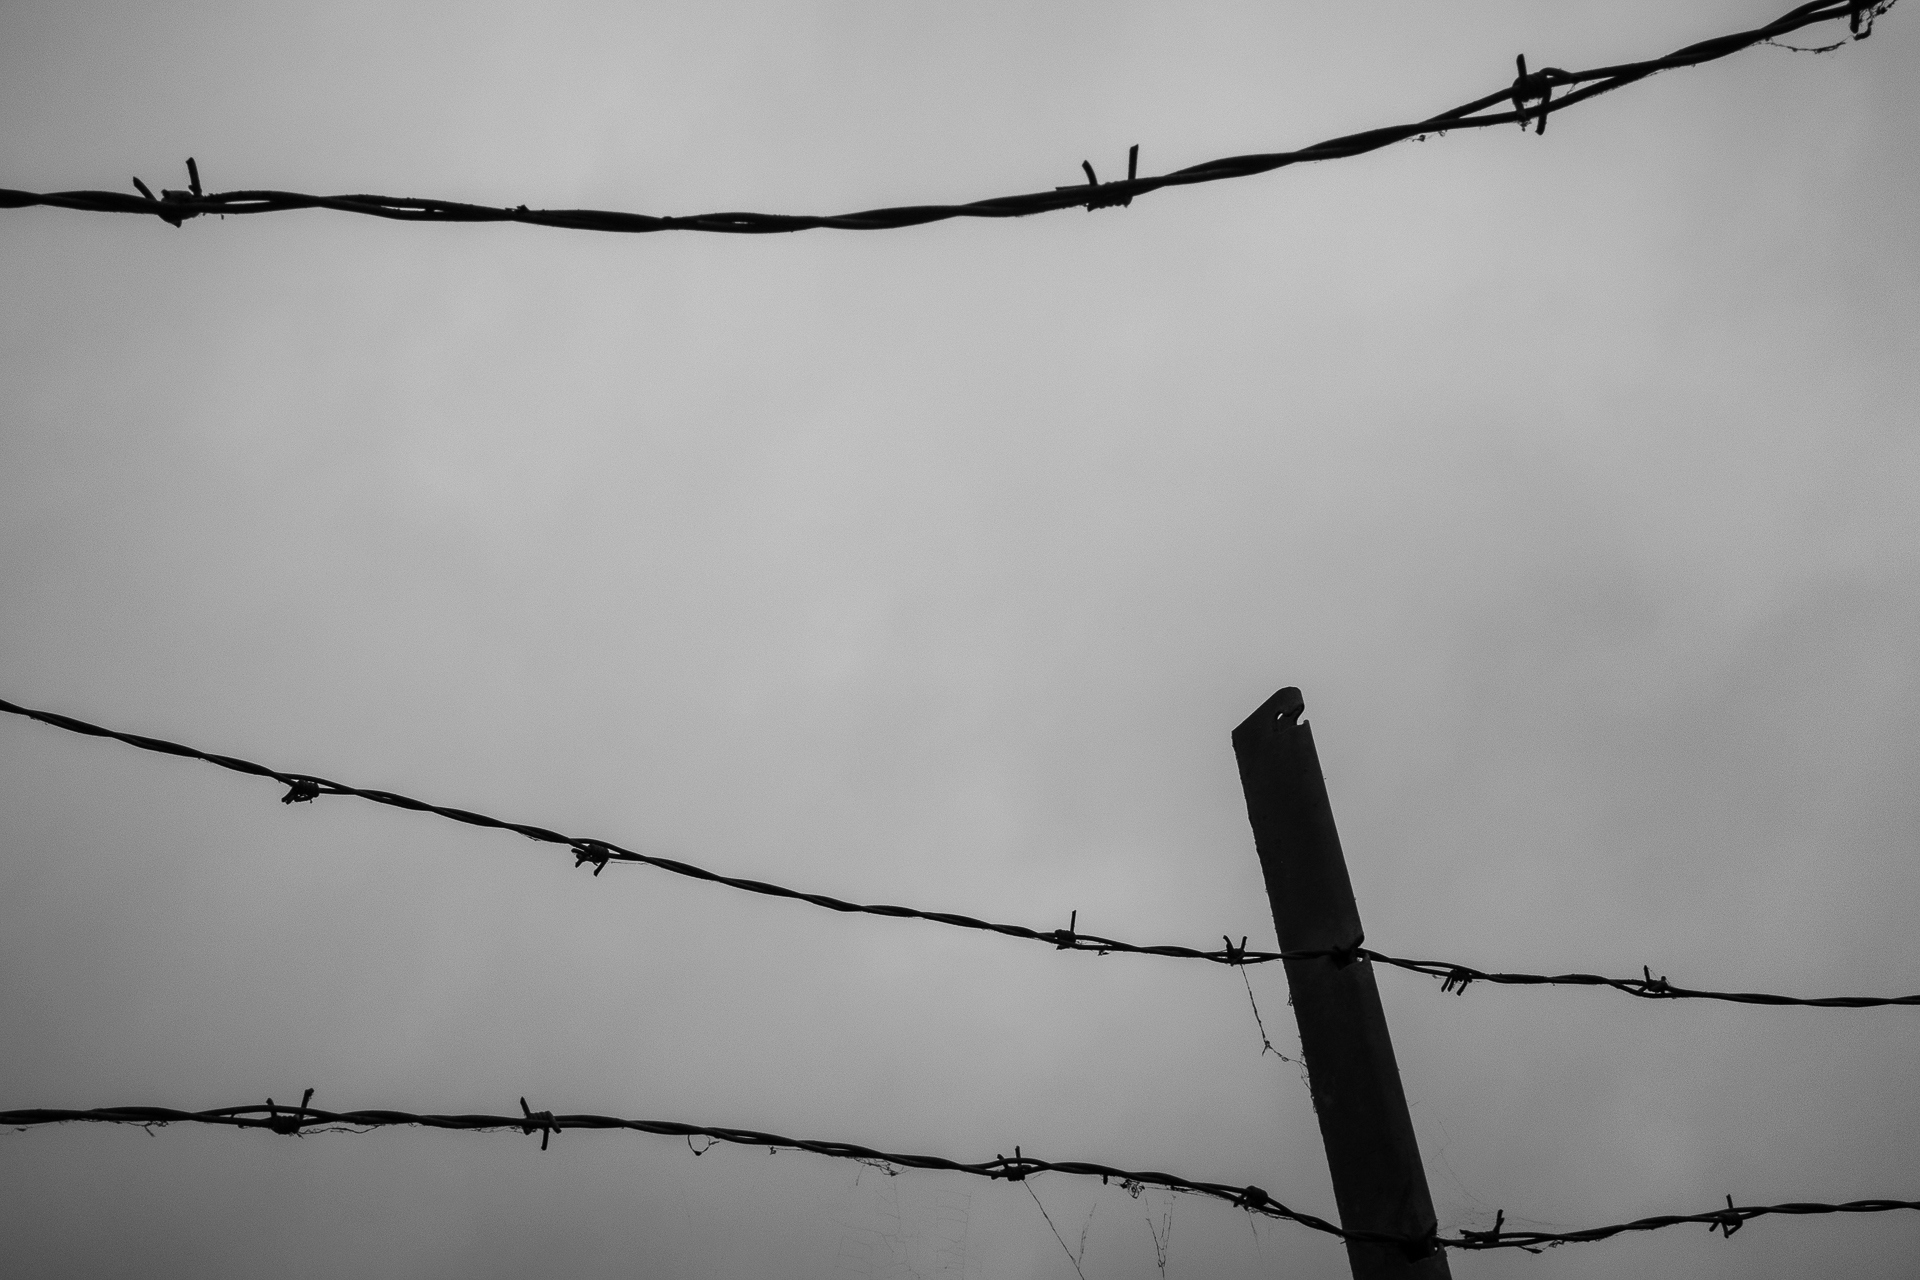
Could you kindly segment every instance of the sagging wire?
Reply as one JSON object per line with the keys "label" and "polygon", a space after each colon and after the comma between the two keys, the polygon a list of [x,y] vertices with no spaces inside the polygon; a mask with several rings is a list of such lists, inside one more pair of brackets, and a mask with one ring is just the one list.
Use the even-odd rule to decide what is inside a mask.
{"label": "sagging wire", "polygon": [[686,1139],[691,1150],[694,1136],[718,1143],[803,1151],[834,1158],[1022,1182],[1045,1172],[1117,1180],[1135,1199],[1146,1185],[1223,1201],[1250,1213],[1288,1221],[1351,1242],[1391,1245],[1416,1257],[1440,1248],[1479,1251],[1500,1248],[1538,1249],[1690,1224],[1704,1225],[1729,1237],[1746,1223],[1760,1217],[1920,1211],[1920,1200],[1865,1199],[1841,1203],[1793,1202],[1770,1205],[1735,1205],[1729,1195],[1725,1207],[1694,1214],[1670,1214],[1565,1232],[1505,1231],[1503,1209],[1489,1231],[1462,1230],[1458,1236],[1404,1237],[1381,1232],[1346,1231],[1325,1219],[1286,1207],[1259,1187],[1200,1181],[1157,1171],[1124,1171],[1107,1165],[1026,1157],[1017,1146],[1014,1157],[967,1163],[937,1156],[884,1152],[855,1144],[791,1138],[750,1130],[598,1115],[532,1111],[522,1096],[520,1114],[423,1114],[389,1110],[334,1112],[311,1107],[314,1090],[308,1089],[299,1108],[268,1102],[200,1111],[147,1106],[82,1109],[32,1108],[0,1111],[0,1128],[24,1129],[48,1125],[86,1122],[120,1124],[146,1129],[184,1123],[262,1130],[285,1136],[309,1136],[315,1133],[368,1133],[379,1129],[409,1126],[455,1131],[540,1133],[544,1152],[552,1136],[563,1130],[624,1130]]}
{"label": "sagging wire", "polygon": [[[850,1143],[800,1139],[738,1128],[533,1110],[522,1096],[519,1114],[424,1114],[391,1110],[329,1111],[312,1107],[313,1090],[309,1089],[298,1108],[272,1102],[195,1111],[149,1106],[84,1109],[29,1108],[0,1111],[0,1129],[82,1122],[122,1124],[145,1128],[185,1123],[263,1130],[286,1136],[410,1126],[454,1131],[539,1133],[543,1152],[557,1133],[569,1130],[624,1130],[684,1139],[694,1155],[702,1155],[717,1143],[802,1151],[880,1168],[891,1174],[897,1168],[961,1173],[1018,1183],[1046,1173],[1119,1180],[1126,1187],[1158,1186],[1170,1191],[1211,1197],[1272,1218],[1295,1221],[1314,1230],[1345,1236],[1340,1228],[1322,1218],[1290,1209],[1260,1189],[1191,1179],[1158,1171],[1131,1171],[1089,1162],[1045,1160],[1026,1156],[1017,1144],[1014,1156],[996,1155],[991,1161],[963,1162],[937,1156],[888,1152]],[[694,1138],[706,1139],[706,1147],[694,1147]]]}
{"label": "sagging wire", "polygon": [[271,190],[202,191],[195,162],[189,159],[190,189],[164,191],[158,199],[141,179],[132,180],[140,195],[90,190],[39,193],[0,188],[0,208],[43,206],[83,211],[148,214],[175,226],[200,215],[257,214],[303,209],[325,209],[410,222],[471,223],[511,222],[537,226],[619,233],[645,233],[674,230],[737,234],[787,233],[813,229],[888,230],[964,218],[1013,218],[1073,208],[1092,210],[1128,206],[1134,199],[1158,190],[1254,176],[1296,164],[1348,158],[1427,135],[1516,123],[1543,133],[1548,115],[1667,70],[1704,64],[1817,24],[1846,18],[1853,41],[1869,37],[1874,18],[1887,12],[1896,0],[1813,0],[1760,27],[1691,44],[1664,57],[1576,72],[1547,67],[1529,74],[1523,55],[1518,61],[1519,74],[1511,85],[1424,120],[1345,135],[1292,151],[1226,157],[1156,176],[1137,176],[1138,146],[1131,150],[1127,180],[1100,184],[1090,162],[1081,162],[1088,182],[961,204],[916,204],[826,216],[733,212],[665,216],[592,209],[535,209],[365,194],[322,196]]}
{"label": "sagging wire", "polygon": [[1077,931],[1077,909],[1064,929],[1042,930],[951,913],[886,904],[861,904],[757,880],[728,876],[674,859],[639,852],[607,841],[573,836],[464,809],[438,805],[388,791],[361,788],[311,775],[290,773],[248,760],[109,728],[0,700],[0,710],[74,733],[118,741],[146,751],[202,761],[234,772],[271,779],[287,788],[282,804],[312,803],[322,796],[351,796],[392,807],[426,813],[470,825],[515,832],[537,842],[560,845],[574,854],[574,866],[593,865],[595,877],[612,863],[649,865],[679,875],[755,894],[799,901],[837,912],[920,920],[1042,943],[1059,950],[1148,955],[1199,960],[1235,967],[1279,961],[1327,959],[1339,966],[1367,960],[1439,978],[1444,991],[1459,993],[1474,981],[1497,985],[1603,986],[1645,999],[1699,999],[1758,1005],[1845,1008],[1920,1006],[1920,994],[1887,997],[1843,996],[1806,998],[1766,993],[1705,990],[1675,986],[1643,965],[1643,977],[1620,979],[1585,973],[1547,974],[1490,972],[1453,962],[1401,958],[1364,947],[1360,938],[1345,947],[1287,952],[1256,951],[1223,936],[1223,948],[1211,951],[1176,945],[1142,945]]}
{"label": "sagging wire", "polygon": [[312,803],[323,796],[351,796],[385,806],[429,814],[472,826],[514,832],[533,841],[563,847],[573,854],[575,867],[591,865],[596,876],[610,864],[637,864],[755,894],[799,901],[837,912],[916,919],[1039,942],[1060,950],[1146,954],[1241,964],[1281,958],[1281,953],[1247,952],[1209,952],[1183,946],[1144,946],[1077,931],[1077,909],[1066,927],[1047,930],[982,920],[971,916],[886,904],[862,904],[757,880],[728,876],[675,859],[644,853],[604,840],[567,835],[545,827],[510,821],[471,810],[440,805],[385,790],[363,788],[312,775],[287,772],[266,765],[165,740],[115,730],[52,712],[35,710],[0,699],[0,710],[76,734],[109,739],[151,752],[200,761],[246,775],[267,778],[287,788],[282,804]]}

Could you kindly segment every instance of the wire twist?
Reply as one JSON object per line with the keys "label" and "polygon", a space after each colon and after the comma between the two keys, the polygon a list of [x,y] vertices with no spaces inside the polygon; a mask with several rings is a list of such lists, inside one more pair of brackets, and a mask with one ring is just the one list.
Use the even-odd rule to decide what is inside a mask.
{"label": "wire twist", "polygon": [[321,196],[272,190],[201,191],[195,162],[188,160],[192,180],[188,191],[164,191],[159,199],[136,177],[139,196],[92,190],[39,193],[0,188],[0,209],[45,206],[81,211],[147,214],[177,226],[196,216],[257,214],[303,209],[325,209],[409,222],[486,223],[503,222],[599,232],[646,233],[674,230],[732,234],[767,234],[819,229],[863,231],[898,229],[957,219],[1015,218],[1078,207],[1092,209],[1122,206],[1158,190],[1254,176],[1296,164],[1349,158],[1432,133],[1533,122],[1543,134],[1548,115],[1667,70],[1704,64],[1813,25],[1846,18],[1853,40],[1867,38],[1874,18],[1890,9],[1896,0],[1816,0],[1796,7],[1764,26],[1697,42],[1660,58],[1575,72],[1549,68],[1529,75],[1522,57],[1514,84],[1423,120],[1341,136],[1291,151],[1225,157],[1157,176],[1137,177],[1130,159],[1128,180],[1099,184],[1089,163],[1082,162],[1089,182],[961,204],[924,204],[888,207],[826,216],[739,212],[668,216],[590,209],[535,209],[366,194]]}
{"label": "wire twist", "polygon": [[1017,1145],[1013,1158],[997,1154],[993,1160],[963,1162],[939,1156],[890,1152],[851,1143],[792,1138],[753,1130],[601,1115],[532,1112],[523,1096],[520,1114],[422,1114],[390,1110],[328,1111],[311,1107],[311,1088],[299,1108],[278,1107],[272,1102],[196,1111],[148,1106],[84,1109],[31,1108],[0,1111],[0,1127],[21,1128],[81,1122],[159,1126],[188,1123],[267,1131],[289,1136],[315,1132],[366,1131],[407,1125],[456,1131],[540,1133],[544,1152],[552,1135],[564,1130],[623,1130],[688,1139],[699,1135],[713,1142],[809,1152],[827,1157],[1020,1182],[1044,1173],[1100,1178],[1212,1198],[1266,1217],[1288,1221],[1349,1242],[1391,1245],[1416,1257],[1440,1248],[1479,1251],[1500,1248],[1537,1249],[1689,1224],[1704,1224],[1729,1236],[1747,1222],[1760,1217],[1872,1213],[1920,1209],[1920,1200],[1867,1199],[1840,1203],[1793,1202],[1771,1205],[1736,1206],[1729,1195],[1726,1207],[1695,1214],[1667,1214],[1568,1232],[1505,1231],[1503,1209],[1490,1231],[1463,1230],[1452,1237],[1433,1232],[1417,1237],[1344,1229],[1323,1218],[1289,1208],[1258,1187],[1197,1180],[1159,1171],[1131,1171],[1093,1162],[1048,1160],[1025,1156]]}
{"label": "wire twist", "polygon": [[1177,945],[1142,945],[1077,931],[1077,910],[1067,927],[1043,931],[1021,925],[987,921],[966,915],[885,904],[862,904],[756,880],[728,876],[678,860],[642,853],[606,841],[566,835],[543,827],[509,821],[469,810],[438,805],[392,792],[361,788],[311,775],[290,773],[251,761],[163,740],[106,728],[56,713],[31,709],[0,699],[0,710],[78,734],[110,739],[152,752],[198,760],[243,774],[268,778],[288,787],[283,804],[310,803],[323,795],[352,796],[396,808],[427,813],[470,825],[515,832],[538,842],[564,846],[574,854],[574,866],[592,865],[596,878],[611,862],[638,864],[756,894],[800,901],[837,912],[915,919],[1043,943],[1057,950],[1149,955],[1200,960],[1235,967],[1274,962],[1326,959],[1341,967],[1363,959],[1440,978],[1443,991],[1459,993],[1475,981],[1498,985],[1604,986],[1646,999],[1702,999],[1755,1005],[1854,1008],[1920,1005],[1920,994],[1891,997],[1846,996],[1806,998],[1763,993],[1702,990],[1677,987],[1643,967],[1644,978],[1616,979],[1582,972],[1556,975],[1489,972],[1448,961],[1405,959],[1367,948],[1357,939],[1343,947],[1286,952],[1252,950],[1223,936],[1223,949],[1205,950]]}

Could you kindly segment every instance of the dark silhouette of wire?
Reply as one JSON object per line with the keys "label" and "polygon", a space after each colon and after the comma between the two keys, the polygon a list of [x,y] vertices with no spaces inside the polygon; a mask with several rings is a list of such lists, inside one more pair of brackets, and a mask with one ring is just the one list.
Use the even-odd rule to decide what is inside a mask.
{"label": "dark silhouette of wire", "polygon": [[639,852],[607,841],[570,836],[539,826],[507,821],[474,811],[438,805],[391,792],[361,788],[312,775],[286,772],[236,757],[207,752],[186,745],[105,728],[56,713],[34,710],[0,699],[0,710],[79,734],[112,739],[148,751],[203,761],[232,771],[271,779],[289,788],[282,803],[310,802],[324,795],[354,796],[383,805],[432,814],[469,825],[515,832],[535,841],[567,847],[574,854],[575,866],[592,865],[596,876],[609,864],[645,864],[677,874],[761,895],[797,900],[837,912],[917,919],[1046,943],[1062,950],[1138,953],[1224,961],[1230,953],[1241,963],[1257,956],[1261,959],[1279,958],[1279,954],[1249,953],[1243,949],[1214,953],[1178,946],[1143,946],[1076,932],[1077,911],[1067,928],[1045,931],[1019,925],[989,922],[965,915],[884,904],[860,904],[761,881],[723,875],[682,861]]}
{"label": "dark silhouette of wire", "polygon": [[695,1136],[743,1146],[804,1151],[830,1157],[905,1168],[953,1172],[1018,1182],[1043,1173],[1058,1173],[1149,1185],[1224,1200],[1273,1218],[1295,1221],[1312,1229],[1344,1237],[1350,1233],[1315,1215],[1297,1212],[1276,1201],[1259,1188],[1199,1181],[1159,1171],[1131,1171],[1095,1163],[1027,1158],[1016,1145],[1015,1156],[968,1163],[937,1156],[889,1152],[850,1143],[791,1138],[752,1130],[586,1114],[563,1114],[531,1110],[523,1096],[520,1115],[424,1114],[386,1110],[335,1112],[310,1107],[311,1089],[298,1107],[272,1102],[198,1111],[146,1106],[80,1110],[41,1108],[0,1111],[0,1127],[25,1127],[74,1122],[98,1122],[150,1126],[189,1123],[264,1130],[289,1136],[309,1131],[366,1131],[403,1125],[466,1131],[515,1131],[541,1135],[543,1151],[553,1136],[566,1130],[626,1130],[689,1139]]}
{"label": "dark silhouette of wire", "polygon": [[633,233],[681,230],[742,234],[782,233],[813,229],[868,230],[898,229],[958,218],[1012,218],[1077,207],[1089,209],[1127,206],[1136,198],[1158,190],[1253,176],[1295,164],[1348,158],[1429,134],[1515,123],[1545,132],[1546,116],[1663,71],[1710,62],[1816,24],[1847,18],[1854,40],[1870,35],[1873,20],[1897,0],[1817,0],[1796,7],[1764,26],[1695,43],[1660,58],[1575,72],[1548,67],[1530,73],[1522,56],[1513,84],[1427,119],[1338,137],[1293,151],[1225,157],[1158,176],[1136,176],[1137,146],[1130,157],[1128,179],[1100,184],[1091,165],[1083,161],[1088,183],[955,205],[911,205],[824,216],[729,212],[672,217],[590,209],[538,210],[419,198],[370,195],[319,196],[269,190],[203,192],[194,160],[189,159],[189,190],[164,190],[159,199],[136,177],[139,195],[100,191],[38,193],[0,188],[0,208],[47,206],[83,211],[150,214],[176,226],[193,217],[321,208],[411,222],[508,222],[581,230]]}
{"label": "dark silhouette of wire", "polygon": [[1361,953],[1375,961],[1442,979],[1443,989],[1459,993],[1475,981],[1504,985],[1594,986],[1611,988],[1640,998],[1656,1000],[1701,999],[1744,1004],[1836,1008],[1860,1008],[1920,1005],[1920,994],[1891,997],[1842,996],[1806,998],[1764,993],[1689,989],[1670,984],[1665,977],[1654,977],[1648,969],[1643,969],[1643,977],[1621,979],[1583,973],[1552,975],[1517,973],[1491,973],[1444,961],[1414,960],[1390,956],[1363,948]]}
{"label": "dark silhouette of wire", "polygon": [[31,709],[0,699],[0,710],[78,734],[115,740],[144,750],[207,762],[238,773],[268,778],[288,787],[283,804],[310,802],[324,795],[352,796],[396,808],[432,814],[470,825],[515,832],[535,841],[567,847],[577,866],[592,865],[596,876],[609,864],[647,864],[679,875],[761,895],[796,900],[838,912],[915,919],[1044,943],[1058,950],[1151,955],[1202,960],[1235,967],[1261,963],[1326,959],[1341,965],[1364,959],[1439,978],[1445,991],[1461,992],[1474,981],[1503,985],[1606,986],[1644,999],[1700,999],[1759,1005],[1850,1008],[1920,1005],[1920,994],[1891,997],[1846,996],[1806,998],[1763,993],[1702,990],[1675,986],[1643,969],[1644,977],[1620,979],[1581,973],[1554,975],[1490,972],[1451,962],[1401,958],[1364,947],[1288,952],[1254,950],[1223,937],[1222,949],[1204,950],[1176,945],[1142,945],[1077,931],[1077,911],[1071,914],[1069,927],[1045,931],[958,914],[883,904],[861,904],[757,880],[728,876],[678,860],[645,854],[606,841],[566,835],[543,827],[507,821],[478,812],[434,804],[392,792],[355,787],[313,775],[285,772],[265,765],[172,742],[106,728],[56,713]]}
{"label": "dark silhouette of wire", "polygon": [[1660,1215],[1586,1229],[1562,1232],[1506,1231],[1498,1218],[1494,1229],[1484,1232],[1463,1230],[1458,1237],[1444,1238],[1438,1243],[1447,1248],[1470,1250],[1520,1248],[1533,1252],[1563,1244],[1596,1242],[1624,1234],[1650,1231],[1690,1224],[1703,1224],[1729,1237],[1749,1220],[1767,1216],[1803,1216],[1876,1213],[1920,1209],[1920,1201],[1868,1199],[1837,1203],[1795,1202],[1754,1206],[1735,1206],[1729,1195],[1726,1208],[1690,1215]]}
{"label": "dark silhouette of wire", "polygon": [[1462,1231],[1458,1236],[1414,1238],[1372,1232],[1346,1231],[1323,1218],[1288,1208],[1258,1187],[1199,1181],[1158,1171],[1130,1171],[1088,1162],[1043,1160],[1021,1154],[968,1163],[937,1156],[888,1152],[855,1144],[791,1138],[752,1130],[586,1114],[562,1114],[533,1110],[520,1098],[521,1114],[421,1114],[388,1110],[334,1112],[311,1107],[312,1089],[299,1105],[254,1104],[201,1111],[145,1106],[86,1109],[31,1108],[0,1111],[0,1127],[22,1128],[76,1122],[100,1122],[147,1127],[186,1123],[264,1130],[290,1136],[308,1132],[361,1132],[405,1125],[464,1131],[518,1131],[528,1136],[540,1134],[542,1151],[556,1134],[570,1130],[628,1130],[691,1140],[695,1136],[743,1146],[793,1150],[887,1166],[953,1172],[1018,1182],[1046,1172],[1093,1177],[1214,1198],[1271,1218],[1286,1220],[1349,1241],[1395,1245],[1417,1258],[1438,1249],[1542,1248],[1688,1224],[1705,1224],[1730,1236],[1748,1221],[1759,1217],[1873,1213],[1920,1209],[1920,1201],[1873,1199],[1836,1203],[1793,1202],[1759,1206],[1735,1206],[1689,1215],[1668,1214],[1569,1232],[1505,1231],[1503,1210],[1491,1231]]}

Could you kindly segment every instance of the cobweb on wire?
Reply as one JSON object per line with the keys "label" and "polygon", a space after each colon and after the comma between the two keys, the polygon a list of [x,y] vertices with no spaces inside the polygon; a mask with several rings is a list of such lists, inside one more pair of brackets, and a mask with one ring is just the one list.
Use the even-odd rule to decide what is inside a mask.
{"label": "cobweb on wire", "polygon": [[850,1188],[854,1203],[833,1218],[840,1228],[832,1274],[836,1280],[967,1280],[967,1245],[973,1202],[971,1191],[944,1185],[933,1177],[901,1177],[896,1170],[859,1169]]}

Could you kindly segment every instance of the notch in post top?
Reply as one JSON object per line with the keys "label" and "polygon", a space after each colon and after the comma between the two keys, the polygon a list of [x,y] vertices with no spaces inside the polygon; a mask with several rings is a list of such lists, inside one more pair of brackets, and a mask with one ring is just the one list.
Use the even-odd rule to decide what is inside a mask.
{"label": "notch in post top", "polygon": [[1290,728],[1297,727],[1304,712],[1304,698],[1301,690],[1294,686],[1287,686],[1276,692],[1233,731],[1233,738],[1237,744],[1266,737],[1276,732],[1283,726]]}

